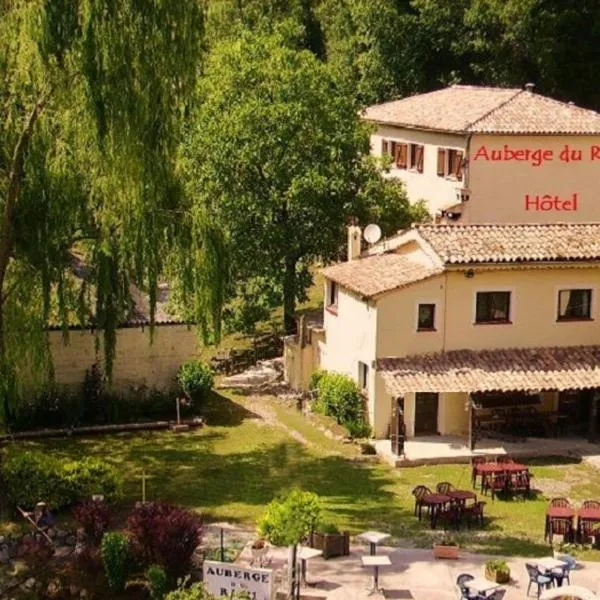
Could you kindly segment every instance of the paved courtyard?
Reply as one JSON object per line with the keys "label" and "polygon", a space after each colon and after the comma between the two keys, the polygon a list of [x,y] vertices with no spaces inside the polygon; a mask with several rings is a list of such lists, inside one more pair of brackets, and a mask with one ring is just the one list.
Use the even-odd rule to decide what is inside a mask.
{"label": "paved courtyard", "polygon": [[473,456],[493,456],[507,454],[516,458],[521,458],[547,456],[567,456],[592,457],[600,455],[600,445],[591,443],[580,437],[546,438],[527,438],[523,441],[517,442],[507,442],[495,439],[485,439],[478,441],[475,451],[469,449],[467,438],[459,436],[420,436],[415,438],[408,439],[405,444],[405,454],[401,459],[391,452],[391,440],[376,440],[375,445],[379,456],[393,466],[416,466],[426,464],[465,463],[469,462]]}
{"label": "paved courtyard", "polygon": [[[457,576],[462,573],[483,577],[485,562],[491,557],[463,553],[458,560],[434,560],[431,550],[378,547],[378,554],[389,556],[392,566],[380,569],[380,586],[386,590],[395,591],[394,598],[410,600],[457,600],[458,591],[455,585]],[[326,598],[330,600],[363,600],[384,598],[379,594],[369,595],[372,581],[372,569],[362,568],[360,556],[368,554],[367,546],[352,545],[350,556],[327,560],[320,558],[310,559],[307,568],[307,578],[311,586],[303,588],[303,595],[307,598]],[[508,590],[504,600],[525,600],[528,581],[524,558],[512,558],[507,560],[511,569],[511,583],[503,586]],[[586,587],[595,592],[600,591],[600,563],[581,563],[571,575],[571,584]],[[282,569],[287,556],[286,549],[272,550],[272,569]],[[244,551],[240,562],[245,562],[248,555]]]}

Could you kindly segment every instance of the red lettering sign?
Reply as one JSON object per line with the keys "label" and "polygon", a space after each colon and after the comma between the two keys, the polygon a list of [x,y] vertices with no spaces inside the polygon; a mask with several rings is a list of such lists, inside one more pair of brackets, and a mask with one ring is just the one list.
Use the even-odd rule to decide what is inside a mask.
{"label": "red lettering sign", "polygon": [[558,211],[569,211],[567,212],[577,211],[578,207],[578,193],[574,192],[570,198],[562,199],[557,195],[551,195],[547,194],[543,195],[535,195],[525,194],[525,210],[530,211],[545,212],[553,210]]}

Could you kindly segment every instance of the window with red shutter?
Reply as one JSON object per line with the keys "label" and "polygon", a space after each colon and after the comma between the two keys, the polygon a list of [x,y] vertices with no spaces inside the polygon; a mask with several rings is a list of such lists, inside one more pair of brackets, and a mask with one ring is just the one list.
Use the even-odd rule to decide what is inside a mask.
{"label": "window with red shutter", "polygon": [[405,143],[397,143],[396,146],[396,166],[401,169],[406,169],[407,165],[408,145]]}
{"label": "window with red shutter", "polygon": [[459,151],[455,151],[455,167],[453,173],[458,181],[462,181],[462,168],[463,156],[463,152]]}
{"label": "window with red shutter", "polygon": [[382,143],[381,152],[382,156],[389,154],[389,147],[388,140],[384,139],[382,139]]}
{"label": "window with red shutter", "polygon": [[423,173],[424,169],[424,146],[420,145],[418,147],[417,145],[416,156],[416,168],[419,173]]}
{"label": "window with red shutter", "polygon": [[440,177],[444,177],[446,172],[446,151],[442,148],[438,148],[437,165],[437,175]]}

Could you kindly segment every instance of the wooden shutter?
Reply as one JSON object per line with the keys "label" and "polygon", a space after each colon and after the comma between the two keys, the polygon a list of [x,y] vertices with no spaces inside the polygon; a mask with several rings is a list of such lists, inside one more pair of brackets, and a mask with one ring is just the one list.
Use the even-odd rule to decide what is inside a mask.
{"label": "wooden shutter", "polygon": [[388,155],[389,153],[389,147],[388,140],[384,139],[382,141],[382,145],[381,152],[382,156]]}
{"label": "wooden shutter", "polygon": [[444,149],[438,147],[437,166],[437,175],[441,177],[445,177],[445,171],[446,153]]}
{"label": "wooden shutter", "polygon": [[462,168],[463,156],[463,152],[459,151],[455,151],[455,163],[454,174],[456,177],[458,181],[462,181]]}
{"label": "wooden shutter", "polygon": [[419,173],[423,173],[424,167],[424,147],[420,145],[416,147],[416,166],[417,170]]}
{"label": "wooden shutter", "polygon": [[396,166],[401,169],[406,169],[407,165],[408,145],[405,143],[396,144]]}

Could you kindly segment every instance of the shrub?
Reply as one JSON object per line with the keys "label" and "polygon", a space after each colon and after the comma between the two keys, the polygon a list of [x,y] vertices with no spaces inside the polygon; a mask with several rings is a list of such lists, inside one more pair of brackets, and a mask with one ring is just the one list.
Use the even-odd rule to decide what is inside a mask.
{"label": "shrub", "polygon": [[370,435],[371,429],[364,419],[364,400],[356,383],[346,375],[330,372],[319,372],[316,385],[317,397],[315,409],[336,419],[337,423],[346,426],[351,438],[366,437]]}
{"label": "shrub", "polygon": [[77,426],[80,421],[80,414],[77,397],[60,389],[55,384],[44,388],[37,393],[22,399],[11,420],[8,424],[12,430],[18,431],[31,430],[39,428],[66,427]]}
{"label": "shrub", "polygon": [[318,369],[313,372],[310,377],[309,384],[309,389],[312,390],[318,389],[317,388],[321,379],[327,372],[326,370],[322,369]]}
{"label": "shrub", "polygon": [[276,546],[280,546],[296,544],[306,535],[315,529],[320,517],[321,509],[320,499],[316,494],[295,489],[291,491],[286,497],[274,500],[268,505],[265,512],[259,521],[258,526],[259,534]]}
{"label": "shrub", "polygon": [[99,548],[90,546],[85,546],[72,554],[65,568],[65,573],[69,582],[79,588],[96,589],[107,586],[104,580],[104,570]]}
{"label": "shrub", "polygon": [[340,533],[339,529],[335,524],[331,523],[323,523],[319,525],[318,530],[320,533],[332,535],[333,534],[338,534]]}
{"label": "shrub", "polygon": [[169,591],[168,580],[167,576],[163,568],[157,565],[151,565],[146,572],[146,577],[148,581],[151,596],[152,600],[163,600]]}
{"label": "shrub", "polygon": [[112,521],[112,516],[111,511],[107,504],[103,501],[93,500],[89,500],[75,507],[73,511],[74,517],[84,530],[88,539],[94,544],[98,544],[109,527]]}
{"label": "shrub", "polygon": [[110,588],[117,592],[123,592],[130,569],[131,563],[127,537],[121,533],[115,532],[109,532],[103,536],[101,547],[101,555],[105,571]]}
{"label": "shrub", "polygon": [[108,500],[117,497],[120,491],[121,482],[114,468],[98,458],[87,457],[79,461],[70,461],[59,459],[45,453],[33,451],[13,450],[8,455],[2,469],[3,477],[9,501],[25,508],[33,508],[38,501],[45,501],[51,509],[65,508],[96,494],[103,494]]}
{"label": "shrub", "polygon": [[349,421],[345,423],[345,427],[347,428],[349,435],[352,439],[363,438],[369,438],[371,434],[371,428],[368,423],[363,420],[357,421]]}
{"label": "shrub", "polygon": [[169,578],[173,581],[187,571],[193,553],[199,544],[201,537],[201,524],[197,515],[180,507],[161,502],[155,502],[140,505],[134,509],[127,519],[126,529],[129,533],[132,552],[136,560],[144,567],[154,564],[159,565],[164,568]]}
{"label": "shrub", "polygon": [[[197,583],[186,589],[179,589],[170,593],[166,596],[165,600],[219,600],[217,598],[207,592],[202,583]],[[218,597],[221,598],[227,598],[227,600],[252,600],[252,596],[247,591],[240,591],[238,592],[234,592],[225,597]]]}
{"label": "shrub", "polygon": [[214,384],[214,376],[210,367],[202,362],[193,360],[187,362],[180,366],[177,376],[179,384],[183,392],[193,401],[199,402],[205,399],[212,388]]}

